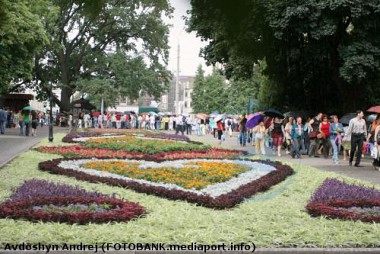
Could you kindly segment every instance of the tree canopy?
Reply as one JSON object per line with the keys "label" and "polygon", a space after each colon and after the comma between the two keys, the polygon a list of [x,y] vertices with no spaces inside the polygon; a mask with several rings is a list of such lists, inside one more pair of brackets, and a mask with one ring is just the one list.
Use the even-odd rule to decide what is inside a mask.
{"label": "tree canopy", "polygon": [[265,59],[267,65],[263,73],[267,75],[269,84],[266,93],[274,93],[272,97],[273,103],[282,105],[282,109],[294,109],[323,110],[327,112],[351,111],[359,107],[363,107],[380,102],[376,94],[379,90],[380,36],[378,29],[380,22],[380,0],[361,1],[357,0],[343,0],[325,1],[309,0],[305,1],[283,0],[243,0],[239,1],[191,0],[192,9],[189,13],[188,26],[190,31],[196,31],[198,36],[210,42],[201,52],[209,64],[224,63],[226,76],[236,79],[250,79],[254,72],[254,65]]}
{"label": "tree canopy", "polygon": [[[127,96],[133,99],[144,93],[158,98],[167,87],[171,76],[166,68],[168,57],[168,26],[163,22],[162,17],[171,15],[172,9],[167,0],[135,0],[131,1],[109,0],[25,0],[19,1],[1,0],[8,9],[0,10],[6,14],[6,18],[0,21],[1,28],[8,37],[0,36],[0,44],[9,47],[0,47],[2,51],[1,57],[10,62],[9,68],[6,64],[0,74],[0,79],[3,90],[11,91],[27,86],[35,89],[41,99],[50,95],[49,83],[51,80],[55,88],[61,88],[61,95],[54,97],[54,101],[62,110],[67,111],[70,107],[70,97],[77,91],[92,93],[91,99],[97,96],[100,91],[113,92],[111,98],[118,96]],[[48,67],[47,60],[50,55],[55,61],[54,65]],[[102,88],[102,82],[106,88],[112,88],[106,90]],[[13,71],[11,63],[15,66]]]}

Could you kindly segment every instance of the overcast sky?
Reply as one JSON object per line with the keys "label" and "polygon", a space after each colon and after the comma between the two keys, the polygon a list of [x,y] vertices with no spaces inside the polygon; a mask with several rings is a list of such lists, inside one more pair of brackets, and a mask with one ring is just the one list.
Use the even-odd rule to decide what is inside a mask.
{"label": "overcast sky", "polygon": [[196,37],[195,33],[187,33],[185,30],[185,22],[183,18],[186,14],[186,10],[191,9],[190,0],[169,0],[171,4],[174,8],[173,19],[167,19],[167,23],[172,24],[172,26],[170,30],[169,41],[170,50],[169,63],[168,69],[176,74],[177,66],[177,47],[180,43],[180,75],[186,75],[195,76],[196,70],[199,64],[202,64],[206,73],[210,73],[210,68],[206,68],[205,60],[199,56],[200,49],[207,43],[201,41],[201,39]]}

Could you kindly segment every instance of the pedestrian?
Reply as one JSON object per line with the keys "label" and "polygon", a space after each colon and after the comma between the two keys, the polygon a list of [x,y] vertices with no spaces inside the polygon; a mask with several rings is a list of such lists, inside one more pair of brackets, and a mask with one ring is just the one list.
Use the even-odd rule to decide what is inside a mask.
{"label": "pedestrian", "polygon": [[376,130],[375,128],[374,141],[374,146],[376,147],[376,151],[377,153],[375,159],[374,157],[373,165],[375,168],[380,170],[380,160],[379,155],[380,155],[379,151],[380,147],[379,148],[380,142],[380,125],[377,125]]}
{"label": "pedestrian", "polygon": [[317,137],[319,131],[319,127],[322,119],[322,113],[318,113],[317,116],[310,120],[309,124],[311,128],[311,131],[309,135],[310,140],[309,157],[315,156],[313,157],[319,157],[316,153],[318,150],[320,145],[320,141]]}
{"label": "pedestrian", "polygon": [[302,124],[302,117],[297,117],[296,123],[294,123],[292,129],[291,133],[292,143],[292,147],[291,154],[292,158],[298,157],[296,158],[301,159],[301,154],[300,152],[302,140],[304,137],[304,127]]}
{"label": "pedestrian", "polygon": [[253,130],[255,142],[255,146],[256,154],[262,153],[260,154],[264,155],[266,154],[265,149],[265,145],[264,145],[266,129],[263,121],[262,119],[259,123]]}
{"label": "pedestrian", "polygon": [[223,126],[222,119],[216,119],[217,123],[217,129],[218,135],[219,145],[223,144],[222,143],[223,130]]}
{"label": "pedestrian", "polygon": [[323,155],[325,159],[328,158],[329,154],[330,146],[330,123],[327,115],[323,115],[322,120],[323,120],[320,124],[319,129],[319,133],[317,136],[317,138],[321,141],[323,150]]}
{"label": "pedestrian", "polygon": [[170,119],[168,115],[167,114],[164,118],[164,124],[165,122],[164,128],[167,132],[169,129],[169,127]]}
{"label": "pedestrian", "polygon": [[24,124],[25,126],[24,121],[24,113],[21,111],[19,111],[19,123],[20,131],[19,135],[23,136],[24,134]]}
{"label": "pedestrian", "polygon": [[32,128],[31,133],[32,136],[36,136],[37,132],[38,121],[38,117],[37,113],[33,110],[34,111],[31,111],[32,120],[31,125]]}
{"label": "pedestrian", "polygon": [[5,134],[5,130],[7,119],[7,112],[2,108],[0,108],[0,132],[1,134]]}
{"label": "pedestrian", "polygon": [[27,111],[25,111],[24,115],[25,131],[25,136],[29,136],[31,122],[32,120],[31,113],[28,109]]}
{"label": "pedestrian", "polygon": [[187,116],[186,121],[186,125],[187,125],[186,127],[186,131],[187,135],[191,135],[192,133],[192,127],[193,119],[189,116]]}
{"label": "pedestrian", "polygon": [[[375,142],[377,138],[376,133],[375,133],[378,126],[380,126],[380,113],[376,118],[374,122],[369,126],[368,130],[367,141],[370,145],[371,154],[375,153],[374,152],[373,150],[375,149]],[[374,158],[373,165],[374,165],[374,167],[378,160],[377,158]],[[377,148],[376,149],[377,151]]]}
{"label": "pedestrian", "polygon": [[271,126],[270,127],[272,134],[273,141],[273,145],[276,149],[277,147],[277,156],[280,157],[281,155],[281,148],[283,144],[283,138],[285,133],[285,129],[283,125],[283,120],[277,117],[275,117],[272,122]]}
{"label": "pedestrian", "polygon": [[351,147],[349,165],[352,166],[353,158],[357,149],[358,150],[356,156],[355,167],[359,167],[362,154],[363,141],[366,139],[367,132],[365,119],[363,119],[364,115],[363,111],[359,110],[358,112],[357,110],[357,117],[354,118],[350,120],[349,124],[348,133],[351,137]]}
{"label": "pedestrian", "polygon": [[183,120],[183,118],[181,114],[179,114],[176,119],[176,135],[180,134],[179,133],[180,131],[182,135],[184,135]]}
{"label": "pedestrian", "polygon": [[247,126],[246,128],[247,119],[245,113],[244,113],[240,122],[239,123],[239,128],[240,132],[239,136],[240,146],[246,146],[247,136]]}
{"label": "pedestrian", "polygon": [[286,154],[290,154],[292,142],[291,133],[294,123],[294,119],[293,117],[289,117],[288,122],[286,123],[284,128],[285,132],[286,151]]}
{"label": "pedestrian", "polygon": [[330,141],[333,151],[333,162],[334,164],[338,164],[339,162],[338,156],[342,142],[342,133],[344,133],[343,125],[340,123],[338,118],[335,114],[333,117],[333,122],[334,123],[330,124]]}

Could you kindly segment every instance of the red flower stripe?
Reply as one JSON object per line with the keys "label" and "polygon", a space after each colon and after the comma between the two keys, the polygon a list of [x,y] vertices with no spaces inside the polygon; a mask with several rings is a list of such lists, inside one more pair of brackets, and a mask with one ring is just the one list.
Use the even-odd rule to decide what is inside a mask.
{"label": "red flower stripe", "polygon": [[[63,222],[71,224],[75,223],[79,224],[96,223],[101,223],[113,221],[121,222],[130,220],[136,217],[143,215],[145,211],[143,207],[137,203],[124,201],[119,199],[104,197],[47,197],[49,198],[44,198],[17,200],[6,202],[0,205],[0,217],[4,218],[21,219],[25,219],[33,221],[56,222]],[[112,209],[106,212],[87,211],[71,212],[51,212],[39,210],[33,210],[33,206],[38,206],[52,204],[61,205],[78,204],[89,204],[93,203],[100,204],[109,204]]]}

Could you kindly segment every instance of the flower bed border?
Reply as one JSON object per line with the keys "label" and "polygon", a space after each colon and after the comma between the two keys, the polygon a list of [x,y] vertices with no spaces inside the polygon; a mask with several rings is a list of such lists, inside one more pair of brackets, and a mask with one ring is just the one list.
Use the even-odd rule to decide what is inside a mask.
{"label": "flower bed border", "polygon": [[[21,219],[25,219],[33,221],[54,222],[61,222],[72,224],[102,223],[113,221],[120,222],[127,221],[146,213],[143,207],[137,203],[117,199],[108,197],[68,197],[56,197],[38,198],[29,200],[27,199],[10,201],[0,204],[0,217],[4,218]],[[101,213],[94,211],[66,212],[58,212],[36,211],[31,208],[34,206],[49,204],[58,204],[56,203],[67,205],[75,203],[86,204],[96,203],[101,204],[107,203],[114,207],[119,206],[120,208]]]}
{"label": "flower bed border", "polygon": [[[115,151],[104,148],[88,148],[84,147],[80,144],[72,146],[54,147],[44,146],[35,148],[33,149],[39,152],[57,154],[62,156],[66,158],[72,158],[87,157],[91,156],[97,158],[112,158],[119,159],[138,158],[142,159],[144,158],[148,158],[148,160],[153,160],[162,161],[168,159],[161,159],[167,156],[177,156],[179,157],[174,159],[183,159],[194,158],[190,155],[197,156],[200,154],[205,154],[210,153],[210,155],[215,153],[222,152],[220,153],[227,152],[225,153],[231,152],[236,153],[226,157],[214,157],[210,156],[202,157],[197,157],[195,158],[215,159],[233,159],[249,154],[245,151],[214,148],[212,148],[209,150],[196,150],[178,151],[162,152],[155,154],[147,154],[140,152],[127,152],[120,150]],[[95,155],[88,155],[68,156],[64,154],[58,152],[42,151],[45,149],[49,150],[53,148],[62,148],[64,149],[71,148],[87,150],[95,150],[99,152],[107,151],[113,154],[111,156],[107,156],[103,155],[99,156]],[[118,153],[118,152],[126,154],[124,155],[113,155]]]}
{"label": "flower bed border", "polygon": [[[224,194],[215,198],[208,195],[200,195],[180,190],[170,190],[164,187],[152,186],[146,184],[142,184],[137,182],[91,175],[70,169],[66,169],[58,166],[61,161],[74,159],[63,159],[56,159],[39,163],[39,169],[43,171],[47,171],[53,174],[65,175],[77,179],[95,183],[98,182],[109,184],[109,185],[122,187],[142,193],[144,193],[166,198],[170,200],[182,200],[202,206],[217,209],[224,209],[231,208],[242,202],[245,199],[259,192],[263,192],[275,185],[281,182],[294,173],[294,171],[290,166],[277,162],[258,160],[248,160],[253,162],[257,162],[273,166],[277,169],[247,184],[241,186],[237,189],[227,194]],[[144,160],[149,160],[157,162],[164,161],[150,158],[144,158]],[[82,159],[92,159],[90,158],[79,158]]]}
{"label": "flower bed border", "polygon": [[82,132],[73,131],[69,133],[62,138],[62,142],[69,143],[81,143],[73,139],[80,138],[93,138],[107,136],[104,134],[112,134],[112,136],[138,135],[141,134],[145,137],[150,138],[155,138],[165,140],[183,141],[188,143],[202,145],[204,144],[202,142],[192,141],[187,137],[173,134],[157,133],[143,133],[128,131],[130,132],[112,132],[112,129],[110,129],[110,132],[94,132],[90,131]]}
{"label": "flower bed border", "polygon": [[321,216],[323,215],[329,218],[349,220],[359,220],[365,222],[373,222],[380,223],[380,216],[359,214],[354,212],[339,209],[339,208],[362,207],[367,207],[380,206],[380,199],[374,200],[368,200],[362,199],[360,200],[333,200],[324,202],[318,201],[313,202],[309,203],[306,207],[309,213],[313,216]]}

